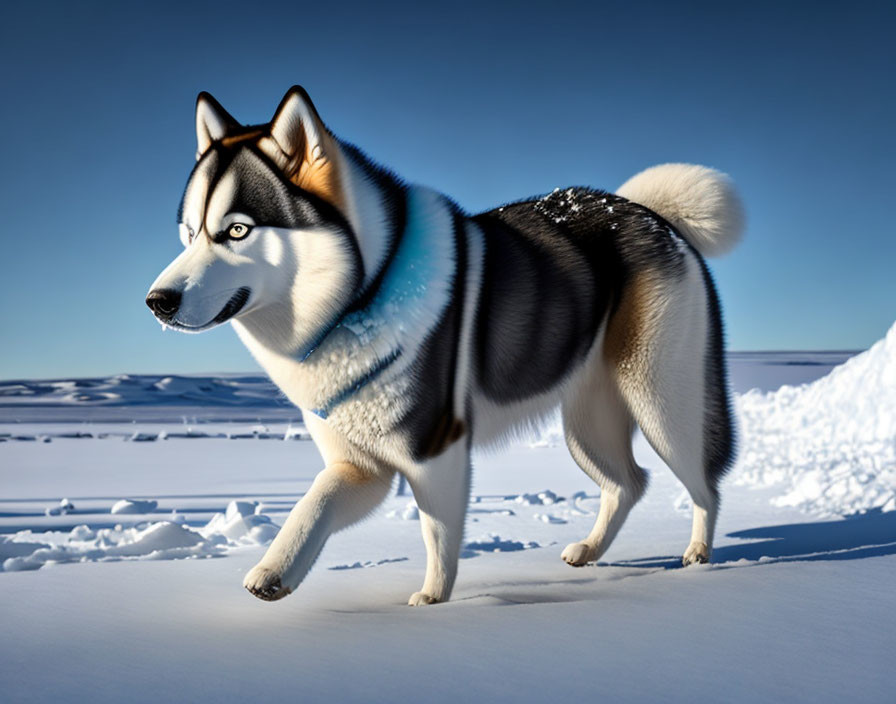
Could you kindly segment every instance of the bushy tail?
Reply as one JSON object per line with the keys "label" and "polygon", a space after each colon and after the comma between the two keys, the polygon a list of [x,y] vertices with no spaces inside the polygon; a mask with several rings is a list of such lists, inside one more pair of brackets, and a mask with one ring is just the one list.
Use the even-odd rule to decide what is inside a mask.
{"label": "bushy tail", "polygon": [[704,256],[717,256],[732,250],[739,241],[743,233],[745,218],[742,204],[728,175],[713,169],[693,164],[664,164],[649,168],[633,176],[618,189],[617,194],[649,208],[666,219]]}

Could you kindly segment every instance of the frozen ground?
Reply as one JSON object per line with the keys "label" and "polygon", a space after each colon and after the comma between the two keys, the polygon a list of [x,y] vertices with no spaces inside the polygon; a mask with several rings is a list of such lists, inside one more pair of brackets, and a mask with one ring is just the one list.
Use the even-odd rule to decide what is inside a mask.
{"label": "frozen ground", "polygon": [[742,355],[731,360],[735,388],[764,390],[738,397],[746,456],[727,481],[713,565],[680,569],[679,557],[689,538],[690,520],[680,486],[639,435],[635,455],[651,472],[651,487],[601,564],[573,570],[558,559],[563,547],[589,531],[598,491],[574,465],[551,428],[500,453],[478,457],[463,560],[453,602],[423,610],[402,605],[423,579],[424,552],[412,496],[393,497],[369,520],[332,538],[301,589],[282,602],[262,603],[241,590],[240,580],[321,465],[297,417],[256,377],[196,378],[129,377],[123,394],[107,378],[81,390],[73,381],[0,383],[0,600],[4,635],[0,645],[0,701],[238,701],[284,698],[306,701],[568,701],[574,698],[637,701],[892,701],[896,621],[896,511],[892,511],[896,332],[817,384],[769,393],[785,380],[797,384],[820,378],[848,354]]}

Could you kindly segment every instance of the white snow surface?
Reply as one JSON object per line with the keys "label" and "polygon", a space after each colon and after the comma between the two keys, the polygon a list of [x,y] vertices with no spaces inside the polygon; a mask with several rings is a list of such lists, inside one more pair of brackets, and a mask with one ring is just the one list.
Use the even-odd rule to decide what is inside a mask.
{"label": "white snow surface", "polygon": [[[889,510],[893,489],[893,334],[816,382],[830,367],[826,357],[754,356],[736,369],[738,382],[772,390],[782,378],[796,383],[773,392],[748,392],[737,400],[743,458],[722,487],[723,502],[712,565],[679,568],[690,531],[690,511],[679,484],[639,434],[635,439],[635,459],[651,473],[651,485],[601,563],[573,570],[558,558],[565,545],[588,534],[599,506],[599,489],[573,464],[555,426],[497,453],[477,454],[459,578],[450,603],[416,610],[403,604],[421,585],[425,564],[418,509],[410,496],[391,496],[371,518],[332,537],[306,580],[292,596],[275,603],[260,602],[242,590],[241,581],[322,465],[299,422],[282,417],[278,426],[256,420],[164,423],[122,404],[100,421],[0,422],[0,600],[5,637],[0,642],[0,701],[46,702],[83,697],[93,702],[234,701],[277,699],[331,702],[584,701],[891,702],[894,695],[892,654],[896,648],[896,511]],[[123,500],[142,512],[112,514],[110,508]],[[22,382],[14,388],[38,390],[44,382]],[[51,394],[68,393],[68,386],[47,386]],[[173,394],[182,384],[160,384]]]}

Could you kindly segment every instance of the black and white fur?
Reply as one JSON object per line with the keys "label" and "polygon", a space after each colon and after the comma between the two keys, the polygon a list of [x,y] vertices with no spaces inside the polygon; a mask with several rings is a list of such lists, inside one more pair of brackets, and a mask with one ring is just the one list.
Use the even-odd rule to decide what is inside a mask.
{"label": "black and white fur", "polygon": [[741,208],[727,178],[714,170],[692,165],[663,165],[639,174],[614,193],[575,187],[470,216],[443,194],[402,181],[329,133],[303,89],[290,89],[269,125],[242,127],[211,97],[201,93],[197,107],[198,159],[186,189],[179,218],[184,251],[153,283],[147,302],[164,325],[187,331],[202,331],[228,320],[271,378],[301,410],[326,466],[297,504],[263,558],[245,577],[244,586],[261,599],[276,600],[295,590],[312,566],[329,535],[365,517],[384,499],[397,472],[408,479],[418,504],[428,561],[424,583],[408,602],[416,606],[448,600],[455,580],[470,485],[472,446],[496,443],[561,406],[566,439],[574,460],[601,488],[601,507],[591,534],[562,551],[564,561],[578,566],[601,557],[644,490],[647,477],[632,457],[631,436],[636,424],[688,490],[694,503],[693,529],[684,564],[709,560],[719,499],[718,482],[732,460],[734,441],[726,381],[719,302],[702,254],[730,249],[742,230]]}

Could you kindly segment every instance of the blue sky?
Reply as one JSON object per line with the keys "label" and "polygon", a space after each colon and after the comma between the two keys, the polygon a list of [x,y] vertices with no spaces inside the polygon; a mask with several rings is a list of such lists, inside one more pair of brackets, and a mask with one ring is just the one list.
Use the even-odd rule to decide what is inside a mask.
{"label": "blue sky", "polygon": [[196,93],[207,89],[243,122],[267,121],[288,86],[302,83],[332,129],[408,179],[441,189],[471,212],[574,183],[613,189],[643,167],[671,160],[708,164],[732,174],[746,202],[749,224],[746,240],[733,254],[710,263],[723,299],[730,349],[860,349],[880,338],[896,317],[896,249],[892,216],[896,146],[896,48],[893,4],[831,3],[549,3],[266,3],[264,9],[220,0],[206,3],[17,3],[5,8],[0,45],[2,84],[2,256],[0,263],[1,378],[255,369],[255,364],[228,326],[196,337],[161,331],[142,302],[149,284],[178,251],[175,211],[194,155],[193,109]]}

